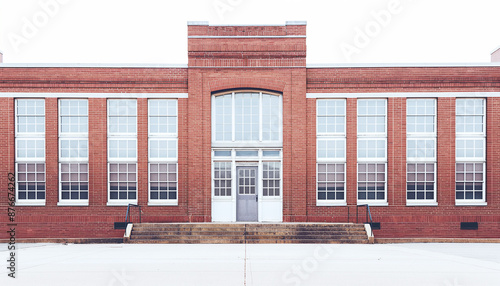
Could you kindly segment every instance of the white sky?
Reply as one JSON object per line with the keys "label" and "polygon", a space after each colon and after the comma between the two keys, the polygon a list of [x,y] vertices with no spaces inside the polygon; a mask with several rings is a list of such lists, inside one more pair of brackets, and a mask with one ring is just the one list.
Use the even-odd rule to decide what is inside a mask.
{"label": "white sky", "polygon": [[212,24],[275,24],[284,25],[286,21],[307,21],[308,64],[323,63],[446,63],[489,62],[491,52],[500,46],[500,1],[496,0],[280,0],[186,0],[182,1],[152,0],[0,0],[0,50],[4,55],[4,63],[144,63],[187,64],[187,21],[208,21]]}

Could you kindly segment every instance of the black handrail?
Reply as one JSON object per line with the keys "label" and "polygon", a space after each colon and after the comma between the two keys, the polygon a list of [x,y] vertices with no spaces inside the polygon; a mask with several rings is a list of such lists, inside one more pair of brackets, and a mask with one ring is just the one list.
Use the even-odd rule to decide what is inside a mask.
{"label": "black handrail", "polygon": [[365,211],[366,216],[365,220],[367,221],[364,223],[369,223],[370,225],[371,232],[371,236],[373,236],[373,226],[372,228],[373,222],[372,217],[369,205],[367,204],[363,204],[361,205],[356,205],[356,223],[358,223],[358,208],[361,207],[366,207],[366,213]]}
{"label": "black handrail", "polygon": [[140,208],[139,209],[139,213],[140,223],[142,223],[142,212],[141,207],[140,205],[132,204],[128,204],[127,209],[126,215],[125,222],[130,222],[130,217],[132,216],[129,216],[130,208],[131,206],[136,207]]}

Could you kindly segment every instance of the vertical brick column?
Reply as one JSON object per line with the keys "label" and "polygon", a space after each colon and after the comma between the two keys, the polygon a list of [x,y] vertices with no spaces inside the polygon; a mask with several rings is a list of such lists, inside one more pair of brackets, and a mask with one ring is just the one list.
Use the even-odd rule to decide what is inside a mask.
{"label": "vertical brick column", "polygon": [[46,148],[45,153],[46,179],[46,206],[56,206],[58,201],[58,160],[58,98],[45,98],[45,144]]}
{"label": "vertical brick column", "polygon": [[[7,187],[7,179],[8,173],[15,173],[15,115],[14,111],[15,107],[14,100],[15,99],[11,98],[2,97],[0,100],[0,110],[2,115],[0,118],[0,134],[3,134],[0,137],[0,181],[3,182],[2,189]],[[1,203],[5,200],[0,200]]]}
{"label": "vertical brick column", "polygon": [[107,203],[107,147],[107,100],[104,98],[90,98],[89,101],[89,206],[105,206]]}
{"label": "vertical brick column", "polygon": [[[188,123],[188,99],[178,99],[178,203],[179,207],[182,207],[183,212],[187,209],[188,202],[189,182],[188,178],[189,174],[188,169],[188,160],[189,156],[188,151],[188,145],[189,141],[188,132],[189,128]],[[185,215],[188,213],[183,213]]]}
{"label": "vertical brick column", "polygon": [[387,145],[387,156],[388,161],[387,168],[388,172],[387,177],[387,199],[390,206],[402,206],[406,204],[406,98],[388,98],[388,110],[387,114],[388,118],[387,123],[388,140]]}
{"label": "vertical brick column", "polygon": [[148,100],[145,98],[138,98],[137,101],[137,183],[138,181],[137,187],[138,205],[144,206],[148,204]]}
{"label": "vertical brick column", "polygon": [[[2,115],[0,118],[0,137],[0,182],[2,191],[2,197],[0,200],[0,208],[6,211],[8,202],[7,188],[9,188],[9,173],[15,174],[15,148],[14,150],[15,142],[15,130],[14,109],[15,107],[13,98],[2,97],[0,100],[0,111]],[[0,222],[3,226],[8,222],[9,218],[5,212],[0,217]],[[10,237],[6,231],[2,231],[0,234],[0,239],[6,239]]]}
{"label": "vertical brick column", "polygon": [[497,123],[500,122],[500,98],[492,97],[486,100],[487,107],[486,112],[486,126],[487,130],[486,157],[486,199],[488,206],[500,210],[500,193],[497,186],[500,179],[500,125]]}
{"label": "vertical brick column", "polygon": [[307,127],[306,138],[307,152],[306,156],[307,160],[306,162],[307,180],[307,206],[315,208],[317,201],[317,194],[316,185],[317,177],[316,171],[317,157],[316,153],[317,143],[316,137],[317,137],[316,129],[317,131],[316,122],[316,99],[307,99]]}
{"label": "vertical brick column", "polygon": [[283,153],[282,157],[283,175],[282,181],[283,203],[283,222],[289,222],[293,221],[292,217],[294,213],[294,203],[293,196],[294,196],[292,184],[292,177],[294,174],[292,171],[292,159],[293,155],[292,142],[292,111],[291,107],[292,103],[292,99],[288,87],[283,93],[282,103],[283,107],[282,116],[282,125]]}
{"label": "vertical brick column", "polygon": [[438,117],[437,132],[437,199],[439,206],[455,206],[455,120],[455,98],[448,98],[440,97],[437,101],[437,115]]}
{"label": "vertical brick column", "polygon": [[291,123],[290,130],[286,130],[291,133],[291,148],[292,152],[291,163],[291,169],[292,173],[290,189],[292,193],[292,202],[293,208],[292,221],[307,221],[307,168],[306,170],[307,162],[306,150],[307,148],[307,105],[305,80],[306,76],[306,69],[294,69],[292,72],[292,88],[290,105],[284,108],[290,108],[291,118]]}
{"label": "vertical brick column", "polygon": [[188,163],[189,170],[188,175],[188,211],[189,221],[194,222],[211,221],[211,186],[210,182],[211,178],[211,128],[211,115],[210,94],[204,94],[203,89],[203,80],[202,71],[195,69],[189,69],[189,81],[188,116],[188,148],[189,152]]}
{"label": "vertical brick column", "polygon": [[357,98],[348,98],[346,102],[346,188],[346,200],[348,205],[357,205]]}

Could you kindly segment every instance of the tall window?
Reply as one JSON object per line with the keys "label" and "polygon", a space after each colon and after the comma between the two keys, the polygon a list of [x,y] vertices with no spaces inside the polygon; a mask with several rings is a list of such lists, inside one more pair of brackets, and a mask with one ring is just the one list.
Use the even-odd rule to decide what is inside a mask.
{"label": "tall window", "polygon": [[322,100],[317,100],[317,205],[345,204],[346,200],[345,191],[345,175],[346,153],[346,133],[345,129],[346,107],[346,99],[326,99]]}
{"label": "tall window", "polygon": [[162,205],[167,204],[177,204],[177,188],[177,100],[148,100],[149,136],[149,205],[157,204]]}
{"label": "tall window", "polygon": [[387,202],[386,187],[387,152],[386,153],[387,137],[386,122],[387,112],[385,99],[358,99],[358,139],[357,143],[358,147],[358,203],[380,203],[384,204]]}
{"label": "tall window", "polygon": [[486,99],[457,99],[456,102],[456,204],[484,204],[486,201],[485,185],[486,153],[486,139],[485,113]]}
{"label": "tall window", "polygon": [[44,205],[46,196],[45,157],[45,101],[42,99],[16,99],[16,115],[16,154],[17,204],[22,205]]}
{"label": "tall window", "polygon": [[408,99],[407,102],[407,205],[424,204],[436,204],[436,136],[436,99]]}
{"label": "tall window", "polygon": [[264,144],[278,147],[281,143],[281,96],[277,95],[260,92],[234,92],[226,94],[214,96],[213,100],[212,113],[214,119],[213,126],[213,145],[231,146],[237,146],[238,144],[252,142],[255,144]]}
{"label": "tall window", "polygon": [[59,204],[80,205],[88,205],[89,190],[88,187],[88,114],[88,100],[62,99],[59,102],[59,165],[60,169],[59,194]]}
{"label": "tall window", "polygon": [[137,202],[137,100],[110,99],[108,102],[108,195],[108,204],[113,205],[124,205]]}

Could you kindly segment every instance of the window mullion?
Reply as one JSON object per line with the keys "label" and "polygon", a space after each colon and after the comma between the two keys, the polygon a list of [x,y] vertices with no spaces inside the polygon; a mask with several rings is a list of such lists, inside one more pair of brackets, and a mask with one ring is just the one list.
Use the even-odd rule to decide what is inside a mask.
{"label": "window mullion", "polygon": [[232,124],[231,129],[232,127],[232,133],[231,131],[232,137],[232,142],[235,142],[235,137],[236,139],[235,132],[236,128],[235,127],[236,123],[235,121],[236,117],[235,112],[235,92],[231,93],[231,103],[232,107],[231,108]]}
{"label": "window mullion", "polygon": [[263,138],[263,117],[262,110],[263,112],[262,104],[263,96],[261,91],[259,94],[259,142],[262,142]]}

